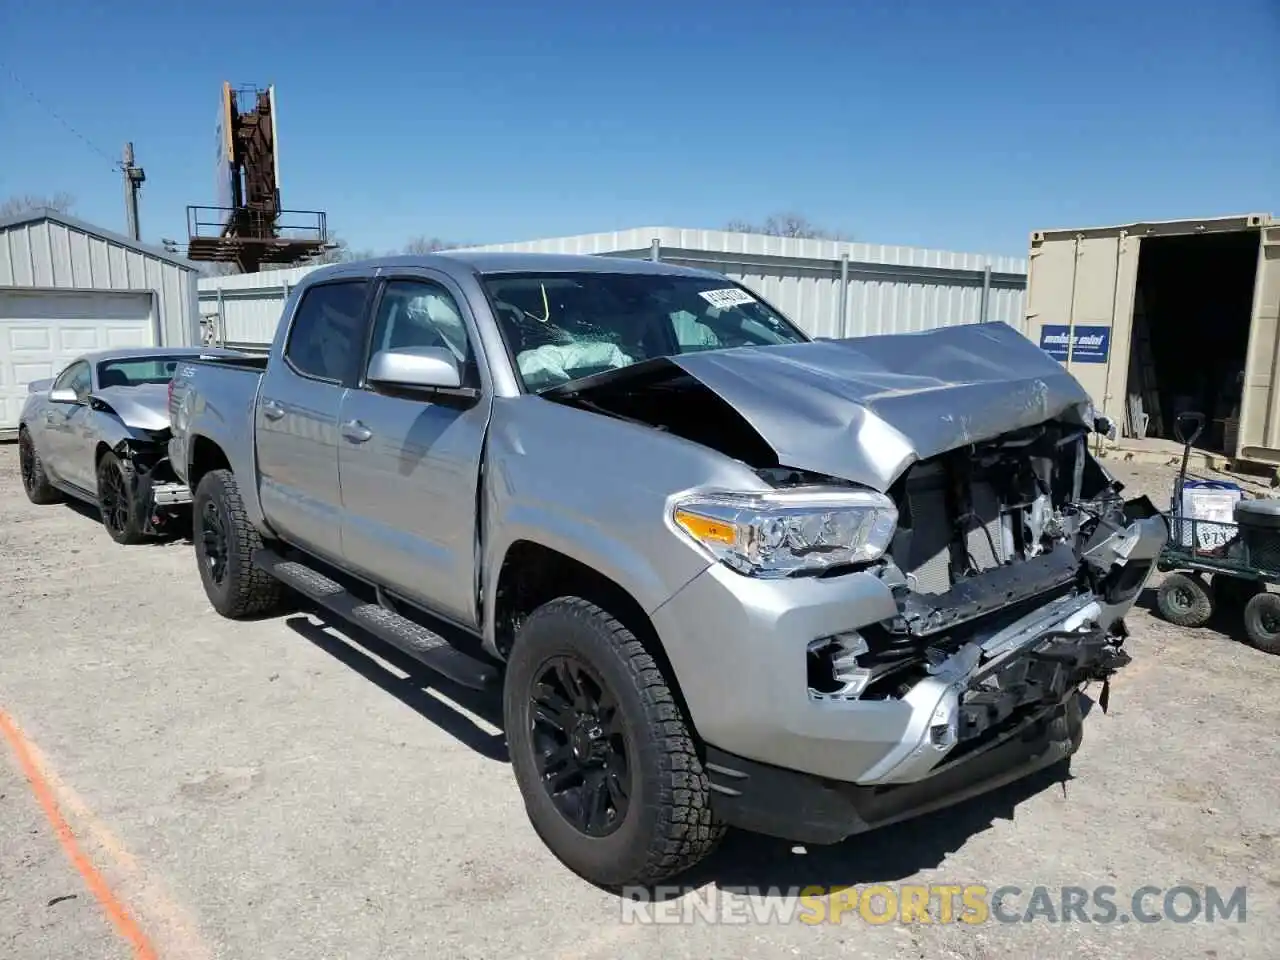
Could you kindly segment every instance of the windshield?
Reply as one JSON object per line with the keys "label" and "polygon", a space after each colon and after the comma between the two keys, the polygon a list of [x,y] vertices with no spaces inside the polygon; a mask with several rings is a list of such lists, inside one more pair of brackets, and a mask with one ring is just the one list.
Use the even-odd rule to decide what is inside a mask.
{"label": "windshield", "polygon": [[795,343],[809,339],[785,318],[727,279],[651,274],[584,273],[505,274],[488,277],[483,281],[524,389],[535,392],[570,381],[653,358],[735,346]]}
{"label": "windshield", "polygon": [[172,378],[177,365],[184,360],[192,359],[195,355],[171,355],[169,356],[141,357],[103,361],[98,364],[98,383],[100,389],[113,386],[135,386],[145,384],[167,384]]}

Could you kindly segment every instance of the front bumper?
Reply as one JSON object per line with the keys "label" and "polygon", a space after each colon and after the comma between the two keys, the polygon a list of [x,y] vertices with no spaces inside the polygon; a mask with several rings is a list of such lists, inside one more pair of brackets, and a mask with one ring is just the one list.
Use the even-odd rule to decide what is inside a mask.
{"label": "front bumper", "polygon": [[814,698],[809,692],[805,652],[811,641],[853,630],[865,630],[899,615],[890,587],[871,571],[824,579],[761,580],[745,577],[716,564],[655,611],[652,618],[679,682],[693,725],[707,748],[728,756],[727,769],[753,763],[844,784],[878,788],[930,780],[959,757],[999,738],[1007,728],[1059,706],[1087,679],[1105,676],[1118,665],[1116,636],[1168,535],[1162,518],[1140,518],[1092,551],[1094,568],[1107,574],[1104,589],[1059,594],[1014,620],[983,628],[986,617],[964,628],[964,642],[902,695],[868,699]]}
{"label": "front bumper", "polygon": [[1018,780],[1068,758],[1079,748],[1083,733],[1083,716],[1079,696],[1074,692],[1062,702],[1044,707],[986,745],[946,763],[924,779],[893,786],[866,786],[835,781],[741,758],[708,746],[705,766],[712,790],[712,803],[721,820],[737,828],[808,844],[833,844],[850,836],[938,810]]}

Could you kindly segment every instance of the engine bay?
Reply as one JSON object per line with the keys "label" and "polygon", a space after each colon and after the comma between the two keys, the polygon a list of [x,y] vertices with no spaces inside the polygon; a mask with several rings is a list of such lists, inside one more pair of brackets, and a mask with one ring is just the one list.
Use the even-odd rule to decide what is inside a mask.
{"label": "engine bay", "polygon": [[[972,655],[974,667],[1001,657],[983,644],[1029,619],[1093,603],[1120,604],[1132,599],[1150,572],[1152,559],[1126,560],[1126,533],[1131,524],[1159,513],[1145,497],[1125,502],[1122,488],[1087,450],[1091,431],[1076,424],[1052,421],[913,464],[889,491],[899,510],[898,530],[876,573],[894,590],[899,616],[810,648],[810,694],[818,698],[899,699],[953,656]],[[1120,659],[1123,626],[1081,623],[1081,634],[1055,640],[1061,651],[1031,655],[1031,660],[1052,673],[1053,687],[1091,677],[1103,679]],[[1052,687],[1024,669],[1017,684],[1016,703],[1038,701]],[[963,699],[1010,695],[1011,679],[968,692]],[[1077,647],[1085,659],[1069,670],[1054,664]],[[990,719],[985,705],[975,730],[987,728]],[[994,713],[1010,713],[1015,703]]]}

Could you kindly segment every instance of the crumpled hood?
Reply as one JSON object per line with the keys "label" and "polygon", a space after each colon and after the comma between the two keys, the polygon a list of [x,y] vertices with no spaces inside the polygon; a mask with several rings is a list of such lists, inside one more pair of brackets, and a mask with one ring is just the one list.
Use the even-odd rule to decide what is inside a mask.
{"label": "crumpled hood", "polygon": [[168,384],[142,384],[134,386],[113,386],[100,389],[92,394],[93,398],[111,408],[125,425],[131,428],[153,431],[170,428],[168,408]]}
{"label": "crumpled hood", "polygon": [[885,491],[911,462],[1059,417],[1088,425],[1091,401],[1083,386],[1055,360],[1007,324],[997,322],[943,328],[919,334],[887,335],[789,345],[739,348],[673,356],[671,360],[734,407],[776,452],[782,465],[836,476]]}
{"label": "crumpled hood", "polygon": [[[774,452],[780,465],[835,477],[884,491],[914,462],[1055,418],[1092,428],[1092,404],[1083,387],[1060,364],[1006,323],[987,323],[937,329],[929,332],[698,352],[650,360],[541,391],[550,398],[601,400],[619,390],[635,399],[685,373],[728,404]],[[677,417],[666,428],[706,443],[705,432],[682,429]],[[686,416],[701,415],[695,404]]]}

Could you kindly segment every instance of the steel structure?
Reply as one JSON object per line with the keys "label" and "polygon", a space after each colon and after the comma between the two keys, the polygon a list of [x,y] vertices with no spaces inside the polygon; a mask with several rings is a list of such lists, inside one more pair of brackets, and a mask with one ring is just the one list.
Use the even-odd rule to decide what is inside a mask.
{"label": "steel structure", "polygon": [[224,82],[219,106],[217,168],[218,206],[188,206],[188,257],[193,260],[235,263],[241,272],[255,272],[263,267],[296,265],[328,248],[326,215],[320,211],[284,210],[281,203],[275,87],[234,89]]}

